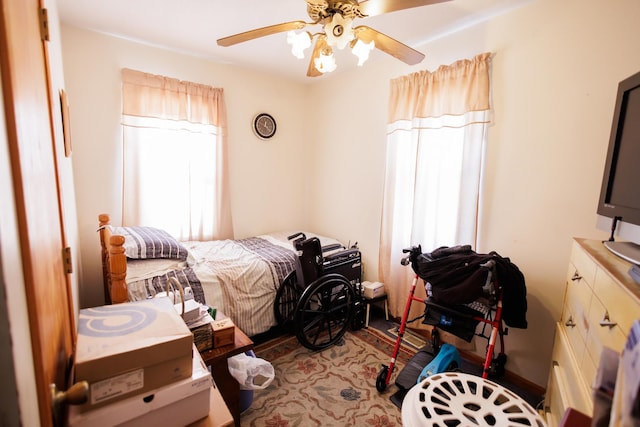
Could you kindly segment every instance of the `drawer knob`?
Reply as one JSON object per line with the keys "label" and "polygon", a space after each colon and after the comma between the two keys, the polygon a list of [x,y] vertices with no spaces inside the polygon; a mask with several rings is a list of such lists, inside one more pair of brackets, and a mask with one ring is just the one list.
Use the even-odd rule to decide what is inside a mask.
{"label": "drawer knob", "polygon": [[577,270],[576,270],[574,274],[571,278],[572,281],[577,281],[582,279],[582,277]]}
{"label": "drawer knob", "polygon": [[571,315],[568,320],[565,322],[565,326],[569,327],[573,327],[572,328],[576,326],[576,324],[573,320]]}
{"label": "drawer knob", "polygon": [[601,327],[607,327],[611,328],[617,325],[617,323],[615,322],[610,321],[609,313],[607,312],[606,312],[603,318],[599,323]]}

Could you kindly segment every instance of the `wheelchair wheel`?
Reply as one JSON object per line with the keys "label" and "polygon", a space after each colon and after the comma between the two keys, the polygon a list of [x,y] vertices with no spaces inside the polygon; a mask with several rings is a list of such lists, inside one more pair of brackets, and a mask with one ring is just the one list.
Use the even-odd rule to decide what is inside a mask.
{"label": "wheelchair wheel", "polygon": [[343,336],[351,322],[353,316],[355,296],[353,288],[343,275],[335,274],[328,274],[315,281],[304,290],[298,302],[294,316],[294,326],[297,338],[302,345],[311,350],[321,350],[334,344]]}
{"label": "wheelchair wheel", "polygon": [[291,331],[296,306],[302,293],[300,288],[297,283],[296,273],[295,269],[285,277],[277,292],[274,307],[274,314],[279,326]]}

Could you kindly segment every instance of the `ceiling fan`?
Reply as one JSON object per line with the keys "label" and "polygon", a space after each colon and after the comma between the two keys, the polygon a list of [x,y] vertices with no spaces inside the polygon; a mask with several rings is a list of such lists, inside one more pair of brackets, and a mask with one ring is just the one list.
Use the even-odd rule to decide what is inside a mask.
{"label": "ceiling fan", "polygon": [[[445,2],[450,0],[306,0],[307,12],[312,22],[292,21],[255,29],[218,39],[217,44],[221,46],[229,46],[278,33],[288,32],[287,42],[292,45],[292,53],[299,58],[304,58],[304,49],[311,46],[312,40],[316,38],[307,72],[308,77],[316,77],[336,69],[333,48],[342,49],[348,45],[359,60],[358,65],[362,65],[372,49],[376,48],[410,65],[415,65],[423,60],[424,54],[384,34],[364,25],[353,26],[353,20],[421,6]],[[304,31],[296,34],[295,31],[314,25],[322,25],[322,31],[315,33]]]}

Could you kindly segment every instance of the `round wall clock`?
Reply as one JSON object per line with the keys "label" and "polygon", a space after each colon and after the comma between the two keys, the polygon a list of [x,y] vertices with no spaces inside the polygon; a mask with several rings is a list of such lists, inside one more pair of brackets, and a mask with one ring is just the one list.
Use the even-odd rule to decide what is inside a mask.
{"label": "round wall clock", "polygon": [[253,124],[253,130],[256,135],[260,138],[266,140],[271,138],[275,135],[276,131],[276,122],[274,118],[269,114],[265,113],[260,113],[254,117]]}

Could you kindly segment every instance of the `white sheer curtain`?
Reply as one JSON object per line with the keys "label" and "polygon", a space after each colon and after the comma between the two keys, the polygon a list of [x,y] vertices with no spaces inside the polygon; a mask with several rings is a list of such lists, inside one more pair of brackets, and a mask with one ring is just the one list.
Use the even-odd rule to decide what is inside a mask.
{"label": "white sheer curtain", "polygon": [[[390,312],[395,316],[401,316],[405,307],[413,274],[412,268],[401,266],[402,249],[421,244],[424,253],[439,247],[476,243],[477,219],[484,149],[490,110],[489,93],[490,53],[484,53],[470,60],[462,60],[448,66],[442,66],[434,72],[423,71],[393,80],[391,84],[387,146],[387,157],[379,261],[379,276],[386,285],[389,296]],[[417,317],[425,308],[413,305],[410,318]],[[424,296],[424,288],[419,286],[418,295]]]}
{"label": "white sheer curtain", "polygon": [[123,97],[123,114],[122,118],[123,134],[123,224],[155,226],[165,230],[180,240],[205,240],[229,238],[233,237],[229,198],[225,148],[226,117],[223,90],[207,86],[127,69],[122,69]]}

